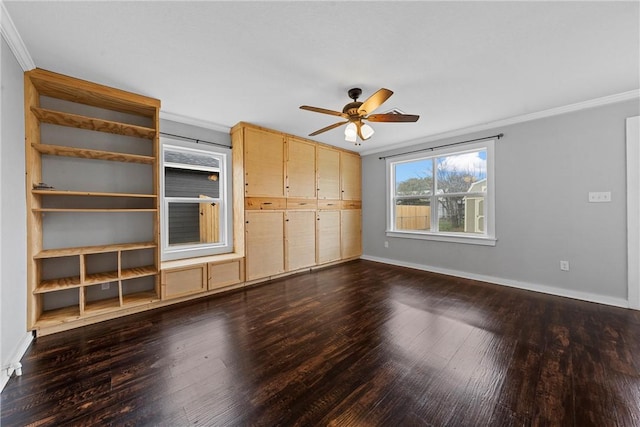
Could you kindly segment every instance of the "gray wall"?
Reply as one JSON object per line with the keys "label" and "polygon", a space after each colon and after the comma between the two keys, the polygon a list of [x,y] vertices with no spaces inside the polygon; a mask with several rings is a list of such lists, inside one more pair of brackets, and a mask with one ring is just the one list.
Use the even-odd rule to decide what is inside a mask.
{"label": "gray wall", "polygon": [[[24,130],[23,95],[23,71],[3,38],[1,44],[1,111],[0,174],[0,233],[1,237],[0,260],[0,322],[1,326],[0,367],[4,368],[9,363],[18,362],[14,358],[22,356],[21,349],[31,336],[27,333],[26,318],[26,209],[24,167]],[[3,369],[2,376],[7,373]]]}
{"label": "gray wall", "polygon": [[[626,242],[625,118],[639,114],[638,100],[613,104],[479,132],[448,139],[363,157],[363,258],[375,259],[504,284],[617,305],[625,305],[627,297]],[[495,159],[496,191],[496,247],[386,237],[385,162],[379,156],[501,133],[506,137],[496,142]],[[588,191],[612,191],[612,203],[587,203]],[[559,260],[569,260],[570,272],[559,271]],[[389,248],[384,247],[384,241],[389,241]]]}

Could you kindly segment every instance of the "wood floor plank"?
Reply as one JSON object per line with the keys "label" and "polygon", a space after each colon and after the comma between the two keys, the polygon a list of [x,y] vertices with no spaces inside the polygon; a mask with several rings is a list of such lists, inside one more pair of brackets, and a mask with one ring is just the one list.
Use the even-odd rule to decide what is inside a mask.
{"label": "wood floor plank", "polygon": [[415,426],[640,426],[640,312],[595,304],[361,260],[269,282],[260,285],[35,339],[23,359],[23,376],[11,378],[1,394],[1,426],[118,425],[167,426],[388,426],[392,425]]}

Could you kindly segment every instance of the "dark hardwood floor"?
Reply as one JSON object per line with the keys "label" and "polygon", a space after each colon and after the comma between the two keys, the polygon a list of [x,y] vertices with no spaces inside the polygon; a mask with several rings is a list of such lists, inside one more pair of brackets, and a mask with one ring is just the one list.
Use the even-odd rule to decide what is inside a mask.
{"label": "dark hardwood floor", "polygon": [[23,359],[23,377],[12,377],[2,393],[1,426],[47,425],[282,426],[298,425],[373,426],[640,426],[640,312],[544,295],[360,260],[339,266],[276,281],[239,291],[36,339]]}

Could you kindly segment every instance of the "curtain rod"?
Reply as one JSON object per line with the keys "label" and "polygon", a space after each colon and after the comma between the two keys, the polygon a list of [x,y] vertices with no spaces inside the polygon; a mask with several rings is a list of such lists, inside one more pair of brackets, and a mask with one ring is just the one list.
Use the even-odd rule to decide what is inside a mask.
{"label": "curtain rod", "polygon": [[490,139],[501,139],[505,135],[502,133],[499,134],[480,138],[463,141],[452,143],[442,145],[438,146],[421,149],[406,152],[385,156],[379,157],[379,160],[415,153],[419,152],[428,151],[433,151],[434,149],[452,146],[461,144],[466,143],[473,142]]}
{"label": "curtain rod", "polygon": [[190,137],[163,132],[160,132],[161,135],[176,137],[188,140],[195,141],[196,143],[197,144],[202,142],[207,144],[214,145],[230,149],[232,148],[232,146],[204,140],[194,138]]}

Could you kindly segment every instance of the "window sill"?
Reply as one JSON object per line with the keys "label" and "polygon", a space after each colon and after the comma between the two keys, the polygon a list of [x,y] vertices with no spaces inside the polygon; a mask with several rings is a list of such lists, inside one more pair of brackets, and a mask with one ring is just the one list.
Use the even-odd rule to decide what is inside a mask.
{"label": "window sill", "polygon": [[418,232],[386,231],[386,236],[391,237],[426,240],[439,241],[445,242],[466,244],[488,246],[495,246],[497,241],[496,238],[488,236],[476,236],[440,233]]}

